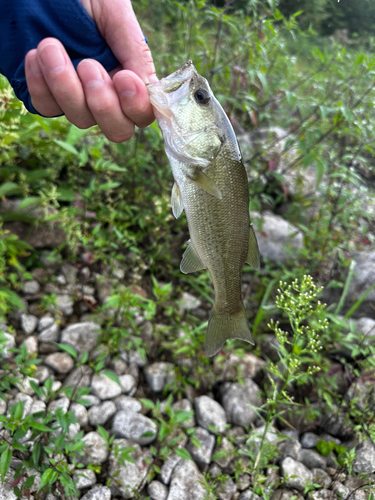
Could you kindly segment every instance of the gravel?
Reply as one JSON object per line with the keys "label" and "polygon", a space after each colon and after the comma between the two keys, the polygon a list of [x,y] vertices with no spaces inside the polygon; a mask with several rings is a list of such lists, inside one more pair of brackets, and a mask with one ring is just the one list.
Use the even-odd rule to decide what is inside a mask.
{"label": "gravel", "polygon": [[245,378],[243,384],[237,383],[230,383],[228,382],[223,385],[221,392],[222,405],[226,413],[227,421],[231,423],[243,426],[247,426],[252,424],[256,420],[257,416],[255,412],[251,407],[252,406],[259,407],[262,402],[259,395],[260,389],[258,385],[249,378]]}
{"label": "gravel", "polygon": [[156,439],[157,431],[157,426],[151,419],[141,414],[129,410],[127,411],[118,411],[113,420],[112,431],[116,437],[123,437],[129,439],[142,446],[152,443]]}
{"label": "gravel", "polygon": [[202,427],[206,429],[215,434],[218,433],[223,433],[227,422],[226,418],[226,414],[224,409],[221,405],[211,398],[207,396],[202,396],[194,399],[194,403],[196,419],[198,424]]}

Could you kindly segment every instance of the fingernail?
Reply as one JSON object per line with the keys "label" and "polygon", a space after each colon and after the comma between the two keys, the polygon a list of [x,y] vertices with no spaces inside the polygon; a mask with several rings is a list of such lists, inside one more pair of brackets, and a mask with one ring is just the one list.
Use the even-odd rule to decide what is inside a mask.
{"label": "fingernail", "polygon": [[40,57],[42,63],[50,73],[57,74],[61,73],[64,69],[66,65],[66,61],[63,53],[61,49],[55,44],[51,43],[43,46],[40,51]]}
{"label": "fingernail", "polygon": [[136,86],[133,79],[131,77],[123,76],[117,79],[117,84],[118,90],[122,96],[129,98],[134,97],[137,91]]}
{"label": "fingernail", "polygon": [[35,56],[30,59],[29,60],[30,69],[35,76],[40,77],[41,75],[41,73],[39,65],[37,61],[37,57]]}
{"label": "fingernail", "polygon": [[89,60],[83,60],[79,65],[80,69],[79,74],[80,79],[83,80],[83,84],[87,87],[91,87],[91,88],[99,86],[104,83],[104,79],[102,74],[100,70],[95,63]]}

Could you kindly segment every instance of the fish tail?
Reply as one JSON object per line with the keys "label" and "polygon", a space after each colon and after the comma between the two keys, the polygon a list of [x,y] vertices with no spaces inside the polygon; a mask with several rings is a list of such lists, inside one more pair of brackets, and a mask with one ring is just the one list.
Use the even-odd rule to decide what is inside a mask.
{"label": "fish tail", "polygon": [[246,341],[254,345],[254,343],[246,317],[244,309],[235,315],[221,314],[215,311],[215,306],[208,324],[205,343],[205,354],[209,357],[214,356],[221,348],[227,339],[238,339]]}

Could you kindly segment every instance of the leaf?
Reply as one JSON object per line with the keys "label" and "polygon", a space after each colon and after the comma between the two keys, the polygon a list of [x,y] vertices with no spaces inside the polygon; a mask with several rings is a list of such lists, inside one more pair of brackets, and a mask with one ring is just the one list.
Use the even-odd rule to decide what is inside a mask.
{"label": "leaf", "polygon": [[97,431],[100,435],[101,437],[107,441],[108,441],[109,437],[109,435],[108,433],[102,426],[98,425],[97,427]]}
{"label": "leaf", "polygon": [[325,170],[325,164],[324,160],[320,159],[318,159],[318,161],[316,163],[316,187],[317,189],[320,184]]}
{"label": "leaf", "polygon": [[307,153],[304,157],[304,162],[303,160],[304,167],[306,167],[313,163],[315,159],[313,154],[311,153]]}
{"label": "leaf", "polygon": [[53,476],[54,472],[54,470],[50,468],[49,468],[45,470],[41,478],[41,482],[39,487],[38,490],[39,492],[47,483],[51,484],[51,480]]}
{"label": "leaf", "polygon": [[121,382],[120,381],[117,375],[113,371],[109,370],[104,370],[102,373],[115,382],[122,388]]}
{"label": "leaf", "polygon": [[28,197],[24,199],[21,203],[19,207],[19,209],[23,209],[33,205],[37,205],[41,203],[42,202],[42,198],[33,196],[35,197]]}
{"label": "leaf", "polygon": [[39,464],[39,460],[42,449],[42,445],[39,441],[35,443],[32,452],[32,458],[34,465],[35,468],[37,468]]}
{"label": "leaf", "polygon": [[0,463],[0,473],[2,482],[3,484],[6,474],[9,469],[12,456],[12,450],[8,448],[1,454]]}
{"label": "leaf", "polygon": [[66,352],[71,355],[74,359],[77,359],[77,353],[75,349],[71,346],[67,344],[63,344],[59,343],[57,344],[60,349]]}
{"label": "leaf", "polygon": [[186,448],[177,448],[175,451],[176,454],[180,457],[186,460],[190,460],[193,461],[193,460],[189,452]]}
{"label": "leaf", "polygon": [[150,400],[142,398],[139,398],[140,402],[147,408],[153,409],[155,408],[155,404]]}
{"label": "leaf", "polygon": [[0,197],[6,196],[7,195],[11,193],[13,193],[17,191],[21,191],[21,187],[17,184],[13,182],[4,182],[0,187]]}
{"label": "leaf", "polygon": [[67,142],[55,139],[53,142],[70,153],[71,153],[78,156],[79,154],[78,150],[72,145]]}
{"label": "leaf", "polygon": [[31,421],[29,424],[31,428],[33,428],[40,431],[47,432],[53,432],[54,429],[51,428],[44,424],[40,422]]}
{"label": "leaf", "polygon": [[73,125],[71,125],[65,142],[72,146],[82,137],[88,132],[88,129],[80,129]]}
{"label": "leaf", "polygon": [[109,182],[102,184],[99,188],[101,191],[114,189],[120,186],[122,184],[119,182]]}
{"label": "leaf", "polygon": [[4,300],[4,297],[12,306],[17,307],[25,311],[25,306],[23,302],[19,296],[14,291],[10,290],[6,287],[0,286],[0,294],[2,295],[1,299]]}
{"label": "leaf", "polygon": [[321,116],[322,116],[322,120],[325,120],[327,117],[329,112],[329,108],[327,106],[323,105],[322,105],[318,108],[320,108]]}

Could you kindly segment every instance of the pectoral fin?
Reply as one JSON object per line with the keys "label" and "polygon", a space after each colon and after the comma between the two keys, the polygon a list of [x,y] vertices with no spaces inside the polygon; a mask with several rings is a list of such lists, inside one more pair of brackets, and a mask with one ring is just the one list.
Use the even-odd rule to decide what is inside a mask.
{"label": "pectoral fin", "polygon": [[195,177],[190,177],[191,179],[203,189],[210,194],[221,200],[222,196],[221,192],[217,186],[214,182],[214,181],[201,171],[197,171],[194,176]]}
{"label": "pectoral fin", "polygon": [[171,198],[171,202],[172,210],[173,214],[176,219],[180,216],[184,209],[181,196],[180,190],[178,184],[175,182],[172,189]]}
{"label": "pectoral fin", "polygon": [[206,268],[202,262],[200,258],[196,252],[192,244],[190,243],[184,253],[182,259],[180,266],[180,269],[182,273],[186,274],[198,271]]}
{"label": "pectoral fin", "polygon": [[253,224],[250,225],[249,236],[249,245],[248,252],[246,260],[246,263],[253,267],[256,270],[260,268],[260,258],[258,245],[256,236],[253,228]]}

